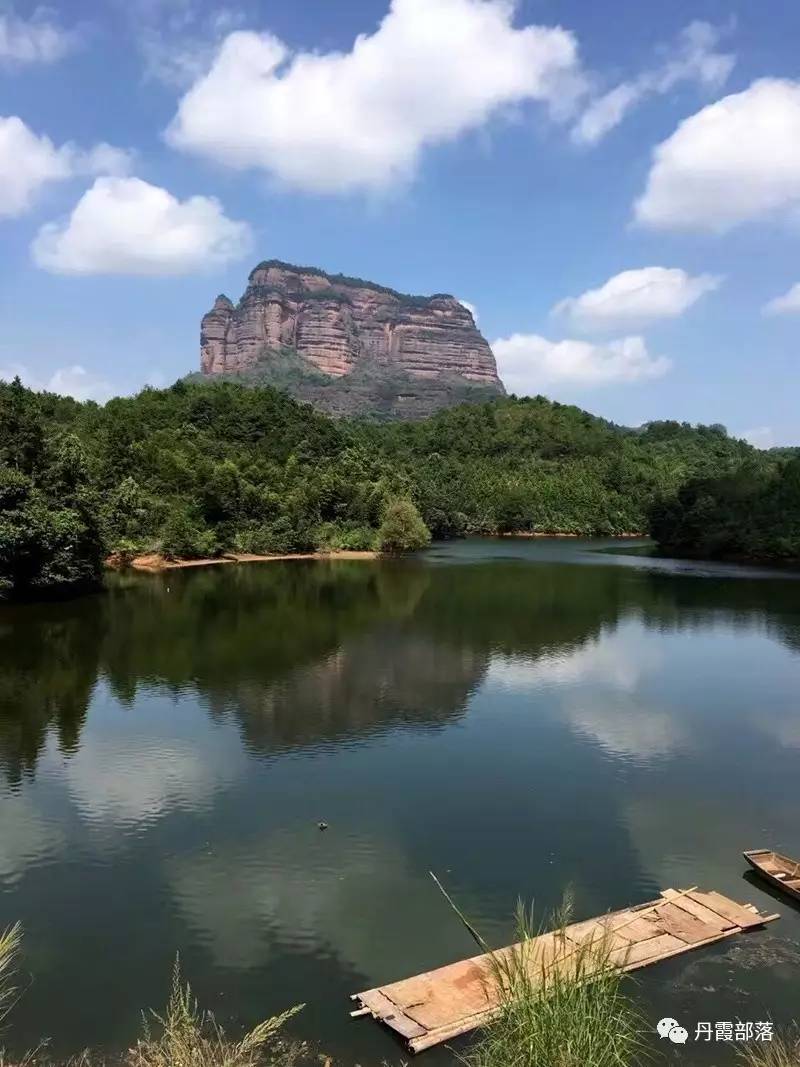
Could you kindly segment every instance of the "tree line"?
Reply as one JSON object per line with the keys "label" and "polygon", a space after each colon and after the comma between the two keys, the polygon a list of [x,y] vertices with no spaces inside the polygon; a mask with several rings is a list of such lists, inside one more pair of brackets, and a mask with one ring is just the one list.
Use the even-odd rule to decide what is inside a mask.
{"label": "tree line", "polygon": [[407,550],[439,538],[481,534],[543,532],[603,535],[652,531],[688,550],[699,522],[685,524],[679,539],[671,535],[684,511],[698,508],[690,486],[723,485],[727,479],[750,479],[764,491],[759,552],[798,553],[797,527],[782,540],[783,508],[792,495],[793,459],[756,452],[748,443],[730,437],[723,427],[659,421],[634,431],[542,397],[504,398],[449,409],[419,422],[381,424],[364,420],[334,420],[270,387],[249,388],[233,383],[179,383],[99,404],[28,390],[18,381],[0,384],[0,591],[29,595],[88,586],[99,581],[104,555],[158,552],[174,558],[210,557],[225,552],[268,553],[345,549]]}

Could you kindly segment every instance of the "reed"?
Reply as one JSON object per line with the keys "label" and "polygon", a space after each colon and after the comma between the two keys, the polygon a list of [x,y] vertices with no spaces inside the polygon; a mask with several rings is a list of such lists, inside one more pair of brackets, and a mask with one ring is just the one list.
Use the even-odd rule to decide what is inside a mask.
{"label": "reed", "polygon": [[800,1028],[796,1027],[788,1036],[776,1038],[772,1041],[755,1044],[742,1048],[739,1052],[739,1061],[751,1067],[800,1067]]}
{"label": "reed", "polygon": [[474,1047],[460,1057],[467,1067],[627,1067],[642,1062],[646,1024],[628,991],[631,981],[612,960],[610,940],[607,935],[573,949],[563,933],[571,918],[571,904],[567,898],[549,925],[562,963],[559,967],[549,966],[550,953],[543,955],[533,940],[545,931],[534,928],[532,912],[519,905],[517,911],[518,946],[493,955],[493,977],[501,992],[501,1012],[482,1030]]}
{"label": "reed", "polygon": [[17,991],[13,983],[22,937],[22,928],[19,922],[0,933],[0,1024],[1,1026],[15,1002]]}
{"label": "reed", "polygon": [[179,964],[176,959],[169,1000],[163,1016],[153,1012],[145,1017],[143,1035],[125,1056],[126,1067],[293,1067],[303,1051],[303,1045],[280,1038],[279,1032],[287,1021],[301,1010],[302,1004],[261,1022],[239,1040],[230,1039],[210,1012],[200,1009],[190,987],[182,979]]}

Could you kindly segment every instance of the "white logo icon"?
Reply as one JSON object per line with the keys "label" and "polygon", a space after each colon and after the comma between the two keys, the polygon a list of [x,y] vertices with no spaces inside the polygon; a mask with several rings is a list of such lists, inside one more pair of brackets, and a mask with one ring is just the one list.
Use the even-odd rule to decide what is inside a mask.
{"label": "white logo icon", "polygon": [[678,1044],[685,1044],[689,1036],[687,1030],[679,1025],[677,1020],[668,1017],[660,1020],[657,1025],[657,1032],[662,1039],[668,1037],[671,1042]]}

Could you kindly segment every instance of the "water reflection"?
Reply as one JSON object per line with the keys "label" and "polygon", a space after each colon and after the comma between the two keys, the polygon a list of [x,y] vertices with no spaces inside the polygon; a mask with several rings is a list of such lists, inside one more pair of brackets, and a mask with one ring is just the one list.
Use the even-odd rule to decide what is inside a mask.
{"label": "water reflection", "polygon": [[[469,953],[472,946],[441,904],[427,872],[434,867],[491,941],[505,941],[518,894],[549,909],[571,882],[582,915],[649,898],[660,885],[702,883],[742,897],[738,853],[763,841],[800,855],[795,814],[785,802],[800,746],[800,585],[788,579],[678,575],[599,557],[580,567],[548,546],[526,545],[527,558],[483,559],[484,545],[436,549],[434,563],[289,563],[117,579],[105,595],[67,604],[0,609],[0,904],[26,922],[34,987],[16,1012],[20,1046],[37,1041],[47,1013],[60,1051],[74,1052],[89,1041],[115,1050],[131,1039],[140,1007],[159,999],[176,948],[200,991],[244,1023],[295,1000],[310,1003],[302,1026],[346,1062],[381,1062],[394,1054],[374,1027],[347,1027],[347,993]],[[800,917],[791,916],[780,937],[800,937]]]}
{"label": "water reflection", "polygon": [[[499,685],[589,686],[592,708],[575,703],[568,713],[577,723],[609,718],[597,691],[635,693],[637,677],[654,669],[658,643],[635,641],[640,627],[660,634],[725,628],[728,632],[761,633],[800,650],[797,583],[772,580],[697,579],[604,566],[580,567],[558,564],[529,569],[503,561],[455,569],[414,565],[294,564],[175,573],[163,577],[118,579],[106,595],[73,603],[0,610],[0,764],[12,785],[32,770],[50,732],[64,754],[76,749],[92,695],[101,679],[119,703],[130,706],[153,687],[177,696],[189,691],[202,697],[214,718],[235,714],[248,745],[265,752],[370,734],[400,723],[437,725],[459,716],[486,674]],[[634,698],[621,708],[611,732],[635,728],[644,739],[619,751],[674,746],[663,712],[638,706]],[[132,761],[154,783],[165,777],[158,764],[178,766],[186,754],[146,749]],[[797,721],[768,714],[765,725],[784,744],[797,744]],[[109,767],[109,779],[121,780],[110,751],[93,758]],[[638,622],[620,631],[626,619]]]}

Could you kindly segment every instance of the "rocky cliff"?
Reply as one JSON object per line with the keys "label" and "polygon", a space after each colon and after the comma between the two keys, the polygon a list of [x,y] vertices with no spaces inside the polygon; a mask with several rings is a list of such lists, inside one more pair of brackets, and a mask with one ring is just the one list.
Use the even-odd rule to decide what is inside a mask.
{"label": "rocky cliff", "polygon": [[476,327],[471,312],[452,296],[440,294],[429,297],[409,296],[370,282],[327,273],[314,268],[299,268],[275,260],[262,263],[251,272],[247,289],[237,306],[221,295],[201,322],[201,367],[203,375],[222,375],[278,385],[326,410],[343,415],[367,411],[390,416],[419,417],[447,404],[504,393],[491,349]]}

